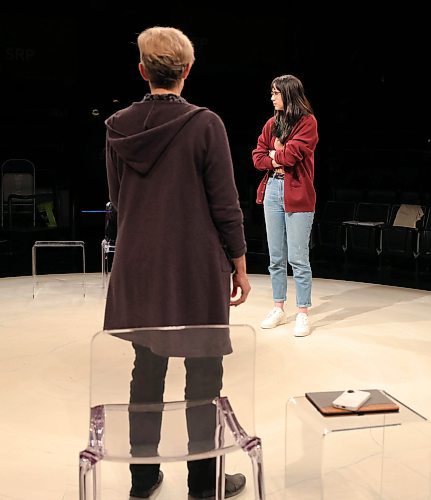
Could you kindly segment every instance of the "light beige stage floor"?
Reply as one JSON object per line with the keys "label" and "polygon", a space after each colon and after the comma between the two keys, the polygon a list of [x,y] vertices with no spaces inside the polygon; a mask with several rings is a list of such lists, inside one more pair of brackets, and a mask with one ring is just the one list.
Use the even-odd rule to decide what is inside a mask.
{"label": "light beige stage floor", "polygon": [[[270,280],[268,275],[251,275],[252,290],[248,302],[231,311],[231,323],[246,323],[254,326],[257,334],[257,403],[256,426],[263,443],[267,498],[271,500],[290,498],[284,490],[285,402],[292,396],[300,396],[309,391],[341,390],[351,388],[383,388],[426,417],[431,419],[431,292],[356,282],[314,279],[312,315],[313,334],[305,338],[295,338],[292,333],[294,314],[294,294],[290,295],[288,302],[289,323],[272,330],[261,330],[258,325],[272,305]],[[105,295],[99,274],[89,274],[85,299],[77,275],[49,277],[32,299],[32,277],[0,278],[0,381],[1,391],[0,414],[0,500],[78,500],[78,452],[85,447],[87,440],[88,416],[89,350],[91,337],[102,328]],[[165,480],[157,500],[186,498],[186,467],[183,463],[164,466]],[[248,489],[238,498],[253,499],[251,470],[248,458],[237,452],[227,456],[227,472],[244,472],[249,479]],[[116,490],[116,483],[128,478],[127,465],[122,470],[113,468],[108,473],[109,490],[103,500],[128,499]],[[296,498],[318,498],[310,494]]]}

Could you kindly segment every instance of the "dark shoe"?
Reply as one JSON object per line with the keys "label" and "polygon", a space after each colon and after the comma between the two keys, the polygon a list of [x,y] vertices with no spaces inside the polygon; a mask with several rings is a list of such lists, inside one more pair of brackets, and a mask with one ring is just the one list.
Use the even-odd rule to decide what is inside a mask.
{"label": "dark shoe", "polygon": [[[246,483],[246,479],[244,475],[240,473],[232,475],[225,474],[225,498],[228,498],[236,496],[244,490]],[[189,499],[206,499],[210,500],[215,498],[215,489],[210,490],[205,490],[201,492],[193,492],[189,491]]]}
{"label": "dark shoe", "polygon": [[138,500],[144,498],[149,498],[160,486],[163,480],[164,475],[162,471],[160,469],[157,481],[153,486],[146,490],[141,490],[133,489],[130,491],[130,495],[129,500]]}

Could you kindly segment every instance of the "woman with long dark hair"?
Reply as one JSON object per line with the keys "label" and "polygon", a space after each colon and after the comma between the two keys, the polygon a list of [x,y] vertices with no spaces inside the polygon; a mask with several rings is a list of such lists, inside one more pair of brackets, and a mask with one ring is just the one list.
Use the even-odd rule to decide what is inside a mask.
{"label": "woman with long dark hair", "polygon": [[274,116],[269,119],[264,126],[252,155],[255,168],[266,173],[257,190],[257,203],[264,205],[265,220],[270,259],[269,269],[272,286],[274,306],[261,324],[261,328],[273,328],[287,322],[284,306],[287,296],[287,262],[291,265],[295,284],[297,312],[294,332],[295,336],[308,336],[311,331],[308,319],[308,310],[311,305],[312,274],[309,258],[309,243],[315,208],[316,196],[314,185],[314,153],[318,141],[317,122],[300,80],[292,75],[283,75],[274,79],[271,84],[271,99],[274,106]]}

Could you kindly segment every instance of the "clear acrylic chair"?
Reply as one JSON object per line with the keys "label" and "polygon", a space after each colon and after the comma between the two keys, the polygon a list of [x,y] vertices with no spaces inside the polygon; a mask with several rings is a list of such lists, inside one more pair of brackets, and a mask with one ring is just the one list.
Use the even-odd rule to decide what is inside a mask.
{"label": "clear acrylic chair", "polygon": [[101,243],[101,252],[102,260],[101,264],[102,274],[102,286],[106,289],[109,282],[110,269],[111,269],[116,247],[117,227],[117,211],[111,201],[106,203],[105,218],[105,231],[104,238]]}
{"label": "clear acrylic chair", "polygon": [[[79,455],[80,500],[102,500],[102,462],[106,461],[133,464],[162,464],[166,462],[191,461],[212,458],[216,459],[215,499],[224,500],[225,479],[224,472],[226,454],[240,450],[245,451],[251,459],[255,500],[265,499],[261,440],[254,433],[255,345],[255,332],[250,325],[209,325],[148,328],[100,331],[93,338],[91,344],[90,420],[88,445]],[[155,358],[165,364],[161,372],[148,360]],[[159,393],[153,387],[162,387]]]}
{"label": "clear acrylic chair", "polygon": [[106,239],[103,239],[101,243],[101,265],[102,283],[102,287],[106,289],[109,282],[110,270],[112,265],[112,261],[115,253],[115,242],[113,243]]}

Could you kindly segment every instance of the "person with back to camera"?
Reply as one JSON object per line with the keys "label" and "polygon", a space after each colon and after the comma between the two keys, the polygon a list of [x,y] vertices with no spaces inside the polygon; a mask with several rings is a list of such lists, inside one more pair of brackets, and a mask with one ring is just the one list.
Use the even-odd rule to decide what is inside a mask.
{"label": "person with back to camera", "polygon": [[[107,131],[106,154],[109,196],[118,213],[118,227],[115,255],[108,290],[104,323],[104,329],[133,328],[185,325],[227,325],[229,321],[229,306],[237,306],[245,301],[250,290],[246,269],[243,215],[240,207],[227,135],[222,121],[215,113],[187,102],[181,93],[194,61],[194,49],[190,40],[182,31],[171,27],[151,27],[139,34],[137,41],[140,54],[139,70],[143,79],[148,82],[150,91],[143,99],[115,113],[106,120]],[[140,403],[163,401],[164,379],[169,356],[179,355],[177,350],[195,349],[196,345],[175,345],[176,338],[159,334],[158,338],[151,337],[147,345],[135,345],[135,359],[130,388],[130,401]],[[222,373],[221,357],[212,357],[203,364],[199,358],[186,359],[187,377],[185,391],[185,399],[200,399],[219,396]],[[188,462],[188,487],[190,498],[212,498],[215,494],[216,458]],[[131,499],[148,498],[162,484],[163,476],[160,465],[131,464]],[[225,475],[225,497],[235,496],[244,489],[246,480],[243,474]],[[131,424],[131,448],[142,429],[133,429]]]}
{"label": "person with back to camera", "polygon": [[311,331],[308,315],[308,309],[311,305],[312,272],[309,260],[309,242],[314,216],[316,197],[314,185],[314,153],[318,141],[317,122],[300,80],[292,75],[283,75],[274,79],[271,84],[271,98],[275,111],[274,116],[267,121],[257,142],[257,146],[252,152],[254,167],[265,174],[257,189],[257,203],[264,205],[265,222],[270,259],[269,269],[271,280],[274,306],[261,324],[261,328],[273,328],[287,322],[284,306],[287,296],[287,261],[291,265],[296,291],[297,314],[293,335],[300,337],[309,335]]}

